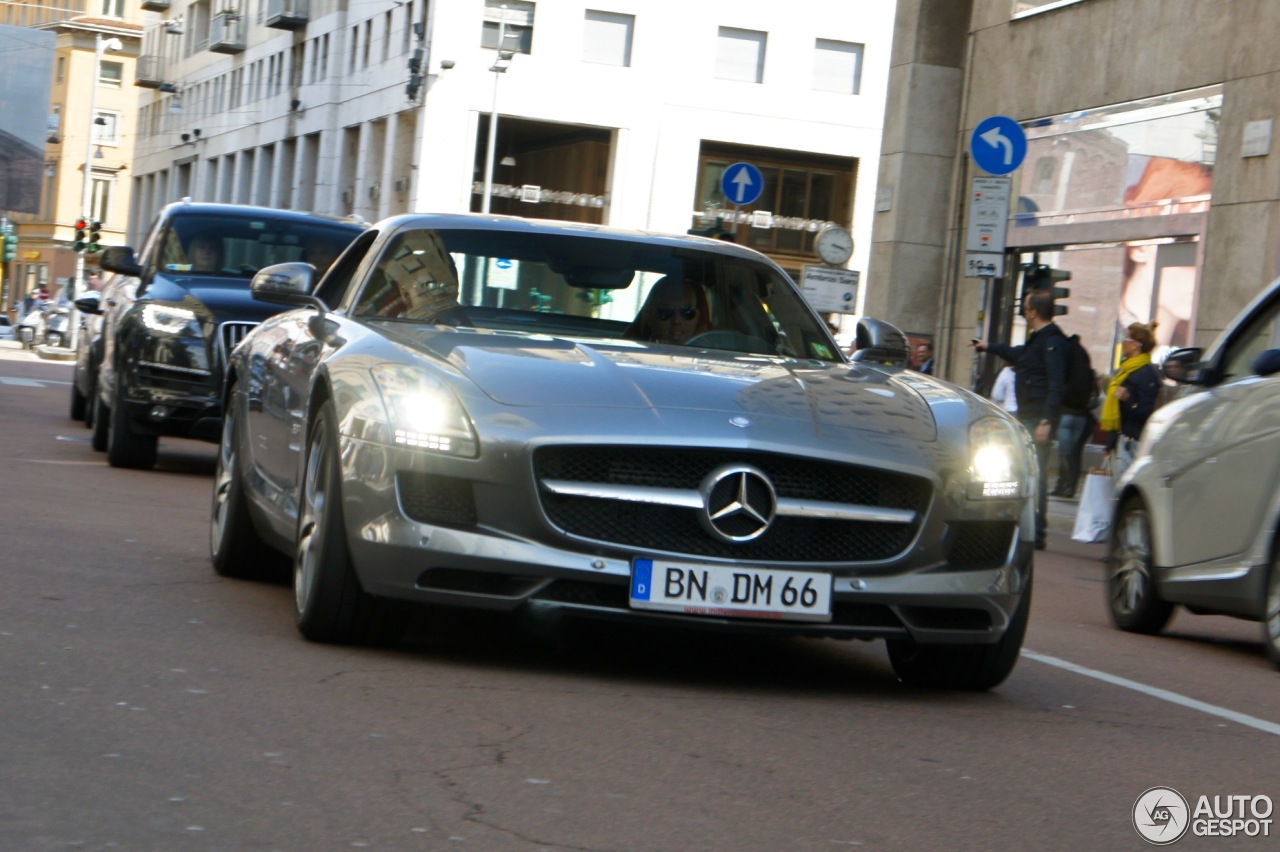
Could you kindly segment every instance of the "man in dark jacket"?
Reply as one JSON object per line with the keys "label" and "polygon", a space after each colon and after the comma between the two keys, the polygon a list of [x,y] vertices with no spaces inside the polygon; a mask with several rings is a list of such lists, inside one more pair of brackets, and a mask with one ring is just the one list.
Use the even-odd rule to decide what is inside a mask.
{"label": "man in dark jacket", "polygon": [[1047,475],[1051,439],[1058,427],[1067,380],[1068,362],[1068,340],[1060,328],[1053,322],[1054,308],[1052,290],[1045,288],[1030,290],[1023,299],[1023,313],[1029,329],[1027,344],[1018,346],[974,340],[971,344],[978,352],[991,352],[1012,364],[1015,369],[1015,394],[1018,405],[1017,417],[1035,438],[1039,471],[1036,517],[1036,549],[1043,549],[1046,543]]}

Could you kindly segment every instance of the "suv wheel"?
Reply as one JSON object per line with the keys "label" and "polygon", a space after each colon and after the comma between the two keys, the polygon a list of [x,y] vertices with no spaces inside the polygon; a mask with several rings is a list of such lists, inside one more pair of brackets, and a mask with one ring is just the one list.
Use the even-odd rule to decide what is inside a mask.
{"label": "suv wheel", "polygon": [[1111,535],[1107,565],[1107,590],[1110,615],[1115,626],[1124,631],[1148,634],[1158,634],[1170,620],[1174,606],[1160,598],[1156,581],[1149,512],[1140,499],[1131,496],[1121,506]]}
{"label": "suv wheel", "polygon": [[1264,596],[1265,610],[1263,620],[1263,631],[1264,645],[1269,658],[1275,667],[1280,671],[1280,546],[1273,546],[1273,553],[1268,573]]}
{"label": "suv wheel", "polygon": [[120,397],[118,386],[115,402],[106,416],[107,426],[106,449],[110,465],[114,467],[141,469],[151,469],[156,461],[158,438],[154,435],[140,435],[134,432],[129,421],[128,407]]}

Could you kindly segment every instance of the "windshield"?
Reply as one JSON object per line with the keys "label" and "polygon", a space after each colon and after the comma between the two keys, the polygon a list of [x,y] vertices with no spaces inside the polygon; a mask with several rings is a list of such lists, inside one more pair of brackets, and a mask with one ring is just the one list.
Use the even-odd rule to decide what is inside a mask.
{"label": "windshield", "polygon": [[190,214],[174,217],[159,247],[158,267],[170,273],[251,278],[260,268],[277,263],[300,261],[312,263],[322,274],[362,229],[353,226],[262,217]]}
{"label": "windshield", "polygon": [[702,249],[594,234],[536,234],[481,230],[419,230],[399,234],[387,247],[355,301],[353,316],[392,321],[509,331],[514,330],[585,339],[610,340],[624,345],[657,344],[776,356],[841,360],[835,343],[789,280],[768,264]]}

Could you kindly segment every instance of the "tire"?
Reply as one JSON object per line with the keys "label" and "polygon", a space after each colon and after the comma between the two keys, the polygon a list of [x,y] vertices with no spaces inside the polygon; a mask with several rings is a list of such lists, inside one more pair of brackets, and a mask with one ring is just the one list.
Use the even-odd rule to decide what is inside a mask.
{"label": "tire", "polygon": [[60,333],[56,332],[50,332],[46,334],[45,341],[45,345],[49,347],[60,347],[62,344],[62,337]]}
{"label": "tire", "polygon": [[1264,598],[1265,608],[1263,622],[1263,640],[1268,657],[1276,669],[1280,671],[1280,544],[1274,547],[1265,588]]}
{"label": "tire", "polygon": [[86,420],[87,410],[87,398],[79,390],[76,386],[73,379],[71,390],[69,415],[72,420],[81,421]]}
{"label": "tire", "polygon": [[93,403],[93,410],[91,416],[93,430],[91,441],[92,449],[99,452],[106,452],[108,443],[108,432],[110,417],[110,409],[102,403],[99,395],[95,392],[92,397]]}
{"label": "tire", "polygon": [[906,685],[935,689],[982,691],[994,688],[1008,677],[1018,660],[1027,625],[1031,600],[1032,587],[1029,581],[1005,632],[999,640],[991,644],[951,645],[923,645],[909,641],[890,641],[887,648],[891,665],[901,681]]}
{"label": "tire", "polygon": [[1146,634],[1159,634],[1171,618],[1174,606],[1159,597],[1153,562],[1152,536],[1148,511],[1140,499],[1131,496],[1121,506],[1111,533],[1107,563],[1107,582],[1108,608],[1114,625],[1123,631]]}
{"label": "tire", "polygon": [[352,567],[343,515],[335,413],[329,404],[325,404],[310,428],[300,502],[297,542],[294,560],[295,610],[299,632],[310,641],[340,644],[365,644],[373,642],[390,642],[399,638],[394,623],[378,624],[382,613],[378,601],[364,592]]}
{"label": "tire", "polygon": [[239,436],[239,412],[235,402],[235,390],[233,386],[230,397],[231,401],[223,422],[222,436],[218,452],[212,498],[210,532],[210,556],[215,572],[224,577],[252,580],[268,580],[287,576],[287,563],[282,555],[268,546],[258,533],[248,513],[238,458]]}
{"label": "tire", "polygon": [[140,435],[133,432],[128,416],[128,407],[121,398],[119,385],[117,388],[115,402],[106,418],[107,433],[106,448],[109,464],[114,467],[137,469],[149,469],[154,467],[157,454],[158,437],[153,435]]}

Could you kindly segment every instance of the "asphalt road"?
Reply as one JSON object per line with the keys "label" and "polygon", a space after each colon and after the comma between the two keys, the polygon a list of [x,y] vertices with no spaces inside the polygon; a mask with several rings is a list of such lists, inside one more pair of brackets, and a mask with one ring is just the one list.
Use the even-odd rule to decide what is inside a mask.
{"label": "asphalt road", "polygon": [[[1280,704],[1255,624],[1179,613],[1165,637],[1132,637],[1110,628],[1102,602],[1100,546],[1069,542],[1070,505],[1056,503],[1049,549],[1038,556],[1034,604],[1024,656],[1007,683],[987,695],[908,690],[896,682],[880,644],[793,640],[751,641],[700,634],[437,616],[394,649],[360,649],[307,644],[292,627],[289,587],[218,579],[206,558],[213,445],[163,439],[156,471],[113,470],[89,446],[87,429],[67,419],[70,368],[0,344],[0,850],[101,849],[841,850],[848,849],[1137,849],[1148,846],[1131,825],[1134,802],[1148,787],[1169,786],[1186,796],[1280,796]],[[1274,850],[1278,825],[1266,837],[1183,837],[1177,848]]]}

